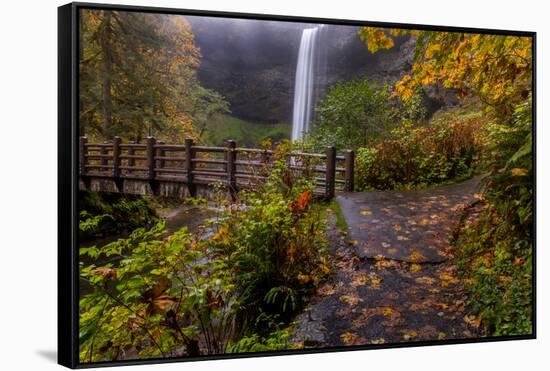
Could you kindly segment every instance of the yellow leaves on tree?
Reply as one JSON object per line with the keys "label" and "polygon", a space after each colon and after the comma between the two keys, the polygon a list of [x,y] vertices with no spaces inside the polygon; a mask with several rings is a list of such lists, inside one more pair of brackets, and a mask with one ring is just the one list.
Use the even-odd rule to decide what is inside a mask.
{"label": "yellow leaves on tree", "polygon": [[463,33],[389,29],[373,27],[364,27],[360,32],[360,37],[366,44],[370,52],[374,53],[381,49],[388,49],[394,46],[394,37],[408,35],[416,39],[416,49],[411,73],[403,76],[395,85],[394,93],[405,100],[411,97],[415,87],[438,83],[447,88],[454,88],[460,96],[475,95],[499,113],[508,113],[512,106],[531,92],[532,68],[532,39],[528,37]]}
{"label": "yellow leaves on tree", "polygon": [[389,37],[386,32],[384,28],[370,27],[366,27],[361,30],[360,35],[361,39],[367,44],[368,49],[371,53],[375,53],[380,49],[388,49],[394,46],[394,42],[393,38]]}

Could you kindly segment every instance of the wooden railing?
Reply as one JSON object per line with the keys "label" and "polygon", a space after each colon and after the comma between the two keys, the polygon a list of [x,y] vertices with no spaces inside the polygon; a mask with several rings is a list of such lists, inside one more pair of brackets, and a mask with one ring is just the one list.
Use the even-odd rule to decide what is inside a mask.
{"label": "wooden railing", "polygon": [[[120,137],[115,137],[113,142],[89,143],[87,137],[80,137],[79,146],[79,175],[87,179],[95,177],[112,178],[117,185],[125,179],[135,179],[148,180],[152,184],[164,181],[186,183],[192,195],[194,185],[219,183],[226,186],[233,194],[239,189],[254,186],[265,179],[271,167],[274,152],[266,149],[238,148],[235,141],[229,140],[224,147],[211,147],[195,145],[191,139],[186,139],[183,145],[167,144],[148,136],[145,143],[122,143]],[[291,171],[306,176],[315,182],[317,194],[329,198],[334,197],[336,191],[354,191],[354,151],[345,151],[343,156],[337,155],[335,147],[329,146],[324,154],[295,151],[289,153],[286,160]]]}

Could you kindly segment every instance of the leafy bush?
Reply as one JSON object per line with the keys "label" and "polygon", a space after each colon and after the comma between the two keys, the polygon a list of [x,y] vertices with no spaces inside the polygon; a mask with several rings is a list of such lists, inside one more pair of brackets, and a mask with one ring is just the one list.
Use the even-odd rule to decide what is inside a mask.
{"label": "leafy bush", "polygon": [[[224,262],[213,257],[200,242],[194,239],[184,228],[165,239],[159,239],[165,232],[162,222],[151,229],[140,228],[134,231],[128,239],[122,239],[100,248],[93,247],[81,249],[81,254],[94,258],[101,256],[121,259],[116,266],[110,263],[100,267],[94,265],[80,266],[80,279],[92,286],[93,291],[80,299],[80,360],[86,362],[131,358],[179,356],[196,356],[203,353],[212,354],[223,352],[233,332],[233,303],[236,299],[236,290],[229,272],[224,267]],[[131,251],[127,257],[123,255],[123,251]]]}
{"label": "leafy bush", "polygon": [[266,182],[255,190],[242,192],[239,206],[227,205],[223,221],[218,227],[217,233],[211,238],[212,247],[227,258],[229,268],[235,273],[235,280],[242,291],[240,302],[243,308],[241,323],[251,323],[247,330],[263,332],[273,330],[263,322],[259,327],[256,319],[262,315],[273,315],[282,321],[288,320],[295,311],[302,306],[304,299],[313,287],[325,276],[330,273],[326,260],[326,242],[320,208],[312,203],[313,184],[303,178],[294,174],[286,167],[284,150],[280,149],[279,158],[275,160],[274,168]]}
{"label": "leafy bush", "polygon": [[80,191],[79,196],[79,223],[80,239],[83,240],[103,235],[125,231],[129,231],[142,226],[150,226],[154,224],[158,221],[155,212],[149,205],[147,199],[143,197],[115,194],[102,194],[94,192],[88,192]]}
{"label": "leafy bush", "polygon": [[422,126],[416,126],[409,122],[405,122],[398,127],[392,130],[390,137],[381,141],[370,147],[358,149],[356,164],[356,181],[358,190],[381,189],[395,189],[422,186],[441,183],[464,178],[471,176],[479,162],[483,147],[482,135],[480,131],[482,120],[482,116],[480,112],[460,114],[454,109],[434,116],[428,125]]}
{"label": "leafy bush", "polygon": [[489,129],[491,149],[490,175],[485,179],[484,209],[478,221],[464,230],[457,240],[457,246],[459,267],[468,284],[474,312],[480,315],[487,331],[493,335],[515,335],[532,333],[532,272],[533,210],[532,143],[531,129],[532,124],[530,100],[516,106],[513,122],[509,125],[501,124],[492,124]]}
{"label": "leafy bush", "polygon": [[291,345],[289,342],[290,332],[287,330],[278,330],[271,333],[266,337],[262,337],[257,334],[242,338],[227,348],[227,353],[259,352],[268,351],[287,350]]}
{"label": "leafy bush", "polygon": [[419,90],[409,101],[401,101],[392,98],[390,88],[382,87],[366,79],[340,82],[330,87],[326,96],[316,107],[316,116],[312,131],[307,139],[317,147],[324,148],[328,145],[333,145],[339,148],[353,149],[370,145],[388,136],[392,129],[401,122],[420,121],[424,118],[426,114],[421,95]]}
{"label": "leafy bush", "polygon": [[241,193],[238,203],[224,202],[224,209],[214,221],[212,236],[200,238],[191,234],[184,228],[168,237],[162,238],[166,233],[161,222],[152,228],[138,228],[128,237],[102,247],[80,248],[81,255],[92,259],[107,257],[110,262],[101,266],[80,264],[80,280],[92,290],[82,297],[80,303],[80,358],[83,362],[121,359],[218,354],[227,351],[260,351],[285,347],[288,335],[283,328],[317,283],[330,273],[326,260],[326,245],[320,207],[312,203],[312,184],[286,168],[286,152],[277,154],[275,167],[264,184],[255,190]]}

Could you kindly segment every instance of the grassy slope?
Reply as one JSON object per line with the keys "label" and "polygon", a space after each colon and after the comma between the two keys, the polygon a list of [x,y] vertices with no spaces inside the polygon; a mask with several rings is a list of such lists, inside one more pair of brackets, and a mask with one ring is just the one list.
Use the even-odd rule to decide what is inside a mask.
{"label": "grassy slope", "polygon": [[225,140],[232,139],[236,141],[238,146],[254,146],[260,141],[267,138],[278,140],[290,137],[290,125],[285,123],[269,124],[252,123],[229,115],[219,115],[211,120],[208,124],[206,130],[203,135],[203,139],[206,144],[213,145],[223,145]]}

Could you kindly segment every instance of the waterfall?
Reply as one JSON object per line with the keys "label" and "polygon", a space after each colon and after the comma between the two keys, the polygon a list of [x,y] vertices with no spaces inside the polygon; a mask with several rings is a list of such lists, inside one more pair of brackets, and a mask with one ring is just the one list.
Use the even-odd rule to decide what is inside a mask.
{"label": "waterfall", "polygon": [[291,140],[300,140],[304,138],[304,134],[307,133],[312,114],[312,110],[314,83],[314,72],[316,45],[318,34],[320,27],[304,29],[301,39],[297,64],[295,82],[292,130]]}

